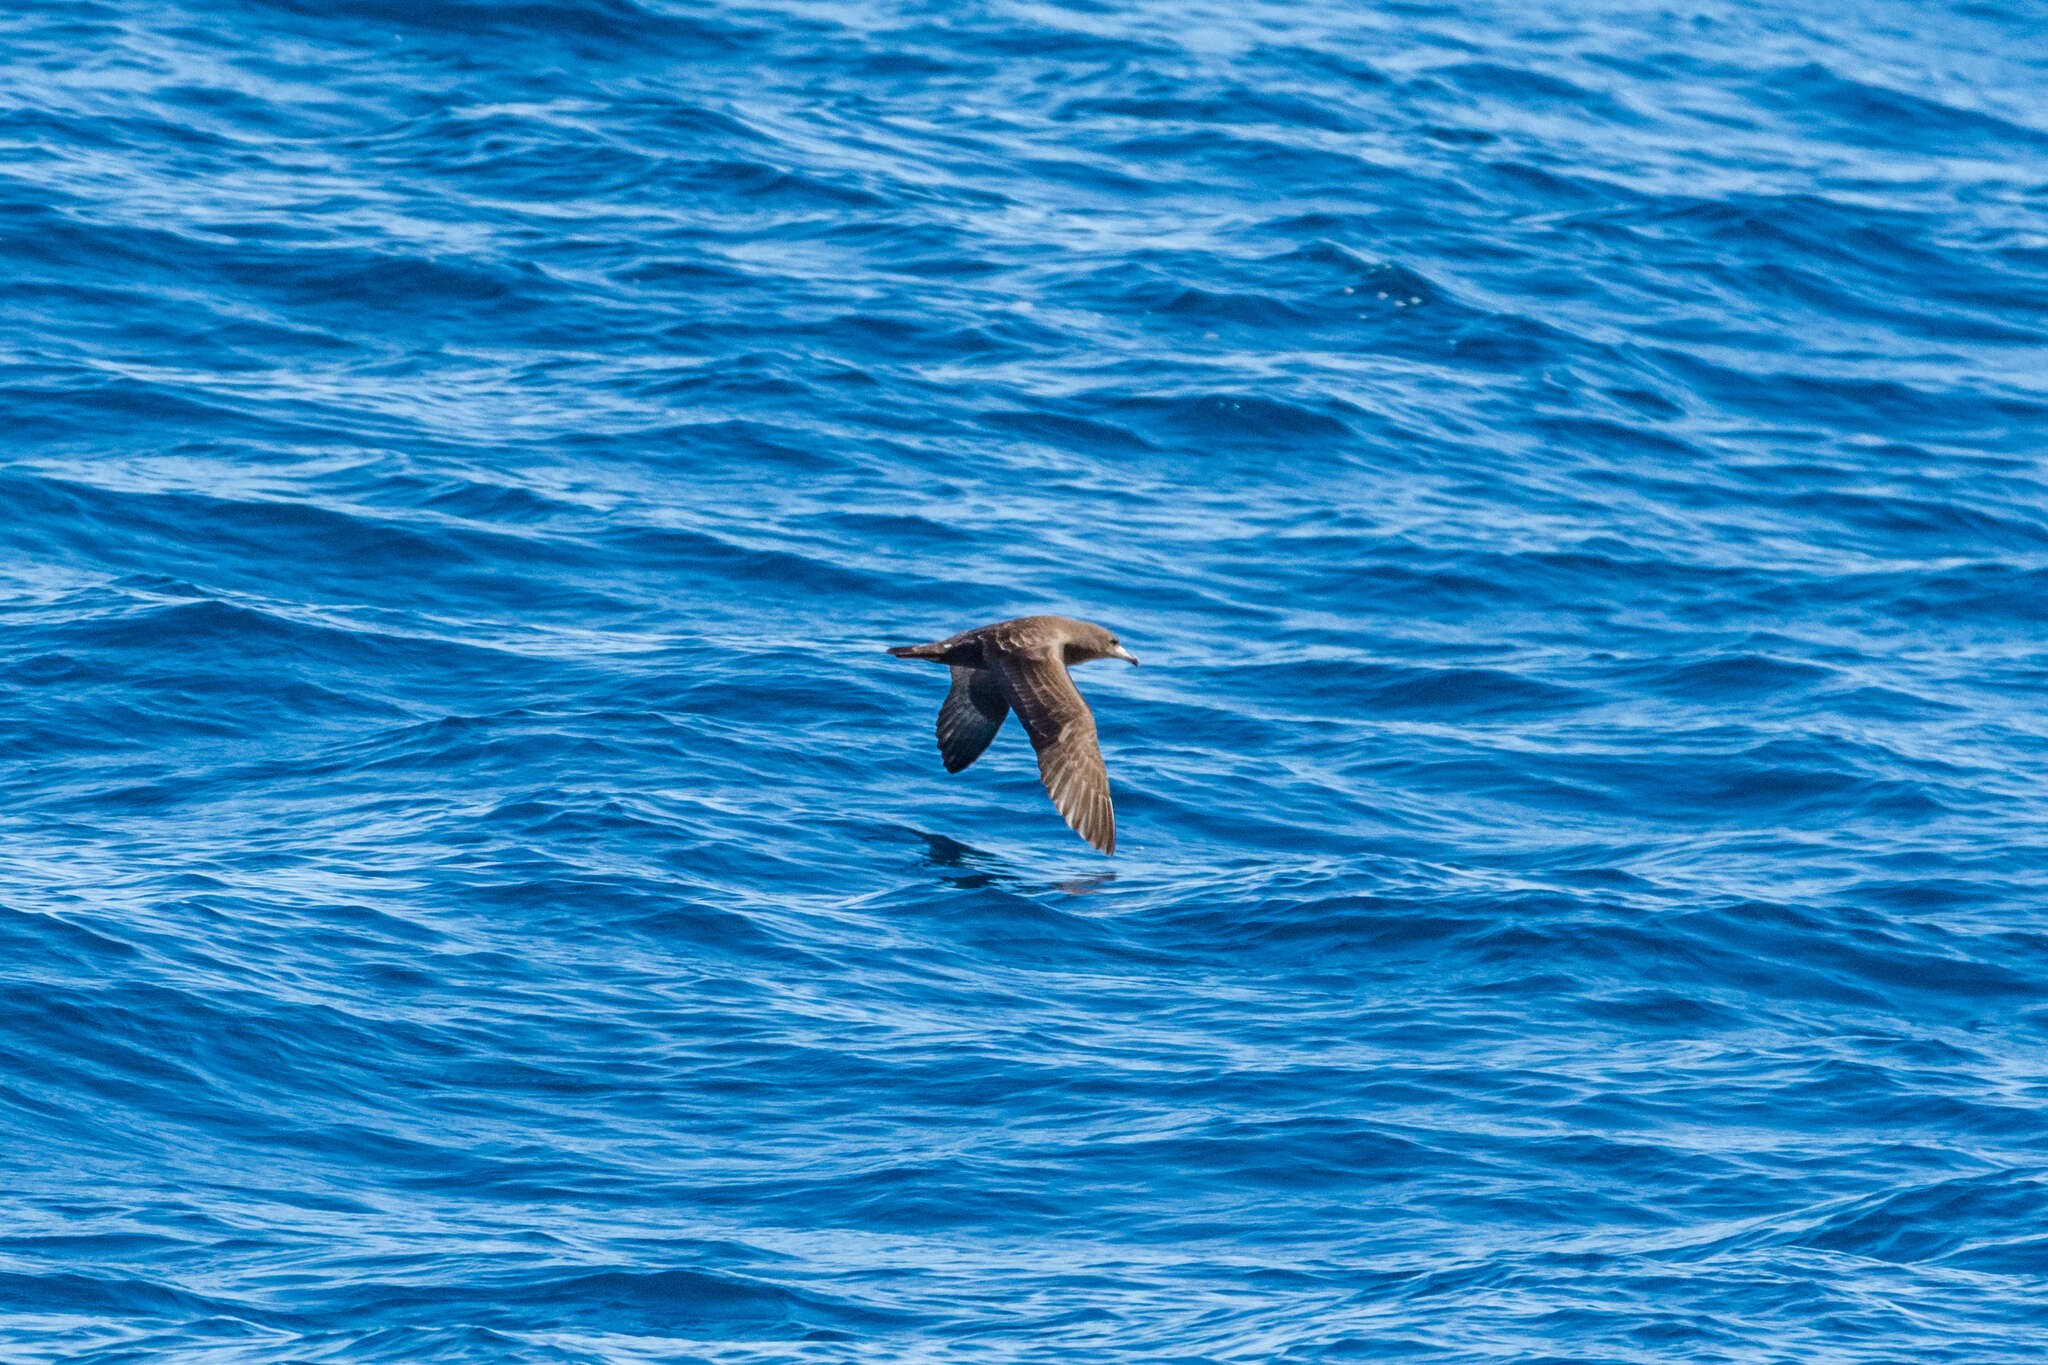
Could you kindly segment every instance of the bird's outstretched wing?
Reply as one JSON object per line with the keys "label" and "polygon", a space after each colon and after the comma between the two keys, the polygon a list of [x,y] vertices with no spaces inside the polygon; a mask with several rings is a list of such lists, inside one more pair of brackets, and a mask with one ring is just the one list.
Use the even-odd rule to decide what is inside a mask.
{"label": "bird's outstretched wing", "polygon": [[1010,707],[998,682],[987,669],[956,665],[951,667],[952,685],[939,713],[937,723],[937,741],[946,771],[956,773],[970,765],[984,752],[1006,718]]}
{"label": "bird's outstretched wing", "polygon": [[1115,824],[1108,783],[1092,713],[1076,689],[1056,646],[1029,652],[991,651],[989,657],[1005,698],[1024,724],[1037,751],[1042,780],[1057,809],[1075,831],[1105,854],[1114,853]]}

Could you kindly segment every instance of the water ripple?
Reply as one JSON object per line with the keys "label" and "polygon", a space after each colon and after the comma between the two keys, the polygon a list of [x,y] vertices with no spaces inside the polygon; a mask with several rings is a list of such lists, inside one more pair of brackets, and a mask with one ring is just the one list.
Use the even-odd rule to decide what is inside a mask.
{"label": "water ripple", "polygon": [[[2048,578],[2044,68],[2027,15],[1977,3],[1788,15],[1730,1],[1677,15],[1609,4],[1543,17],[1486,0],[1415,6],[698,7],[673,1],[92,3],[19,5],[0,21],[0,384],[9,416],[0,484],[0,827],[0,1175],[0,1352],[10,1360],[501,1361],[989,1359],[2029,1361],[2040,1357],[2047,945],[2041,910]],[[1083,670],[1117,793],[1120,856],[1098,859],[1059,826],[1018,733],[952,779],[930,753],[940,677],[880,647],[1034,609],[1109,621],[1147,666]]]}

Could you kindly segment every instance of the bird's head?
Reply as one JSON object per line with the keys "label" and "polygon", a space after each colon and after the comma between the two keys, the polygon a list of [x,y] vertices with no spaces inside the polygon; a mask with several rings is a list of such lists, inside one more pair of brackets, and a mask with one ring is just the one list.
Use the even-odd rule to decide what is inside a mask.
{"label": "bird's head", "polygon": [[1090,623],[1076,623],[1082,627],[1063,646],[1064,661],[1070,665],[1102,658],[1118,658],[1135,665],[1140,661],[1125,649],[1114,634],[1101,626]]}

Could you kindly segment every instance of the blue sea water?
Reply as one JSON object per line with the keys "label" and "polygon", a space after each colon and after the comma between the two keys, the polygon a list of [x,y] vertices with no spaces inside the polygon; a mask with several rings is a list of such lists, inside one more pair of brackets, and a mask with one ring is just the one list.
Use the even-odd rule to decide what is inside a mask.
{"label": "blue sea water", "polygon": [[[2048,46],[2029,3],[1612,4],[685,3],[681,0],[22,0],[0,15],[0,1350],[6,1362],[2023,1362],[2048,1357]],[[979,766],[947,777],[930,738],[945,675],[881,650],[1038,610],[1105,621],[1146,663],[1081,668],[1113,779],[1121,847],[1105,861],[1058,821],[1014,721]]]}

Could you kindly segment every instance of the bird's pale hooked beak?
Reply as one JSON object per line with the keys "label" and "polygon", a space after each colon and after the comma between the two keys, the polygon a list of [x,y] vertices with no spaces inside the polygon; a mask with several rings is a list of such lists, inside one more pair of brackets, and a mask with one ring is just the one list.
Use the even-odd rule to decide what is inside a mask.
{"label": "bird's pale hooked beak", "polygon": [[1135,666],[1139,664],[1139,660],[1118,643],[1113,649],[1111,656],[1122,659]]}

